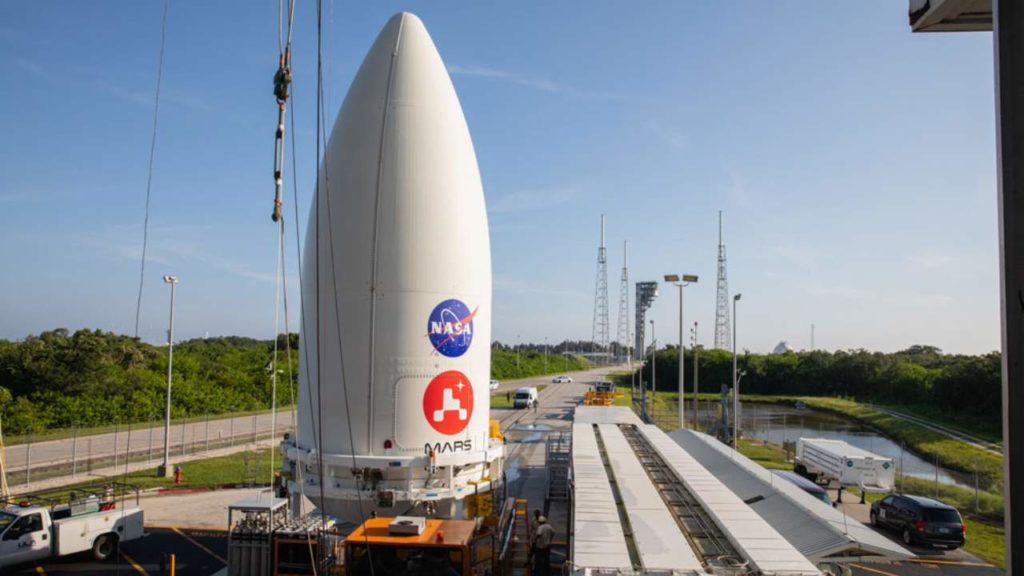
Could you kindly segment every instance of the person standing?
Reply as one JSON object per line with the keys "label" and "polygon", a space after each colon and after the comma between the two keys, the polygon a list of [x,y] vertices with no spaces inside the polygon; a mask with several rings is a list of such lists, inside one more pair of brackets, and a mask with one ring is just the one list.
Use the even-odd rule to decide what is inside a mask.
{"label": "person standing", "polygon": [[535,533],[533,539],[532,547],[533,551],[533,574],[540,576],[550,576],[551,572],[550,559],[550,548],[554,535],[554,529],[547,521],[546,516],[539,516],[537,519],[538,525]]}

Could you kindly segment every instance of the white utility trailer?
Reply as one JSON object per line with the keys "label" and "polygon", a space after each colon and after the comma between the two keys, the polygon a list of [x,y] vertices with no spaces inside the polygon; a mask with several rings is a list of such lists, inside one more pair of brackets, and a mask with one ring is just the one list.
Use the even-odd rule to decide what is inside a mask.
{"label": "white utility trailer", "polygon": [[817,438],[799,438],[796,445],[795,463],[794,470],[798,473],[821,483],[835,482],[843,486],[856,486],[865,492],[889,492],[893,488],[895,477],[895,467],[892,459],[878,455],[840,440]]}

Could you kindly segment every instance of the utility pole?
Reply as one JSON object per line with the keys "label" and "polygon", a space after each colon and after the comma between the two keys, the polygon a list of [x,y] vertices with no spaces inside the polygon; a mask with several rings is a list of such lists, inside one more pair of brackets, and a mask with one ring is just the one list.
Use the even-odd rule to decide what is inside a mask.
{"label": "utility pole", "polygon": [[684,369],[685,359],[684,318],[683,312],[684,308],[683,289],[690,284],[698,281],[698,276],[694,275],[681,275],[671,274],[664,277],[666,282],[674,283],[679,289],[679,354],[678,377],[678,408],[680,427],[685,429],[686,425],[685,420],[685,373]]}
{"label": "utility pole", "polygon": [[655,322],[652,318],[650,321],[651,326],[652,348],[652,360],[651,364],[652,368],[651,373],[651,385],[654,409],[655,424],[656,422],[656,407],[657,403],[656,390],[656,362],[657,342],[655,334]]}
{"label": "utility pole", "polygon": [[699,354],[697,334],[698,324],[696,320],[693,326],[692,333],[693,367],[693,397],[694,401],[692,415],[693,413],[693,426],[695,430],[699,429],[699,420],[698,407],[699,401],[698,358]]}
{"label": "utility pole", "polygon": [[171,274],[163,277],[165,283],[170,284],[171,288],[170,315],[168,334],[168,361],[165,418],[164,455],[163,461],[158,471],[158,476],[167,477],[173,476],[173,472],[170,467],[170,435],[171,413],[172,377],[173,357],[173,340],[175,297],[175,289],[179,279]]}
{"label": "utility pole", "polygon": [[737,369],[737,353],[736,330],[737,319],[736,316],[736,304],[741,298],[742,294],[736,294],[733,298],[733,312],[732,316],[733,332],[732,338],[733,350],[733,448],[738,450],[738,444],[739,418],[738,405],[739,391],[738,387],[739,383]]}

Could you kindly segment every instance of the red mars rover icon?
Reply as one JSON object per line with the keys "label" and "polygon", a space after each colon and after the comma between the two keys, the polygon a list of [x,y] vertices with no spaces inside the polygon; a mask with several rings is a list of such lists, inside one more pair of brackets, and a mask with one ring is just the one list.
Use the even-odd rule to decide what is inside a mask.
{"label": "red mars rover icon", "polygon": [[426,419],[435,430],[443,434],[452,435],[462,432],[468,424],[472,415],[473,407],[473,391],[469,380],[462,372],[451,370],[437,375],[426,388],[423,399],[423,408]]}

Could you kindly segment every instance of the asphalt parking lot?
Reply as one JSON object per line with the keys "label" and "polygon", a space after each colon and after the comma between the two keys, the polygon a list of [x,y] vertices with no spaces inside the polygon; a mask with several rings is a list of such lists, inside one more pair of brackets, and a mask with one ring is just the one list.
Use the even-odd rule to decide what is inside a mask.
{"label": "asphalt parking lot", "polygon": [[175,556],[175,576],[211,576],[226,567],[227,542],[224,531],[165,527],[147,527],[147,535],[140,539],[125,543],[121,548],[119,555],[104,562],[96,562],[87,553],[30,564],[6,570],[3,574],[22,575],[80,576],[84,575],[119,576],[139,574],[151,576],[170,574],[170,554]]}

